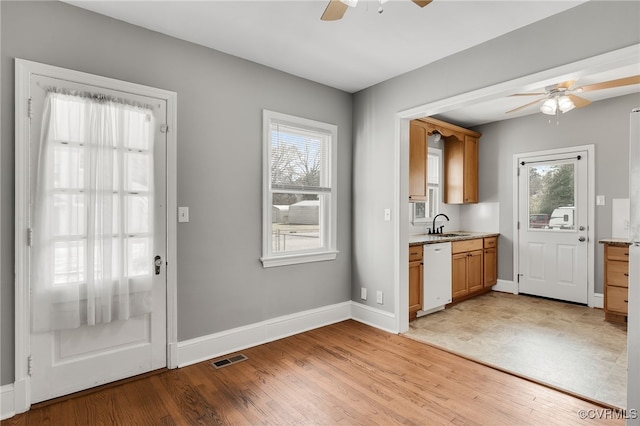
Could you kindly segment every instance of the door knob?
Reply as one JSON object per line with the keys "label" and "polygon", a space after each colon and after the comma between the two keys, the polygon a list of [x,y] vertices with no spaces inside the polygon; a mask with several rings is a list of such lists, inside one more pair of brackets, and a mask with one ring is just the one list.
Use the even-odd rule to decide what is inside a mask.
{"label": "door knob", "polygon": [[161,257],[158,255],[154,257],[155,275],[159,275],[160,274],[160,270],[162,263]]}
{"label": "door knob", "polygon": [[586,238],[584,236],[580,236],[582,237],[579,237],[579,241],[582,242],[586,241]]}

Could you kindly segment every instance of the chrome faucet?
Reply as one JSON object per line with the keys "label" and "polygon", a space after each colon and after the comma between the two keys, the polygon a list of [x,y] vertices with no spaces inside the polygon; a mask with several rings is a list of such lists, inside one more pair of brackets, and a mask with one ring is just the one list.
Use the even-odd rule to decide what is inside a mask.
{"label": "chrome faucet", "polygon": [[444,225],[441,226],[436,229],[436,219],[440,216],[444,216],[444,219],[445,217],[448,222],[450,220],[446,214],[439,214],[434,217],[432,225],[432,228],[428,229],[428,234],[442,234],[443,232]]}

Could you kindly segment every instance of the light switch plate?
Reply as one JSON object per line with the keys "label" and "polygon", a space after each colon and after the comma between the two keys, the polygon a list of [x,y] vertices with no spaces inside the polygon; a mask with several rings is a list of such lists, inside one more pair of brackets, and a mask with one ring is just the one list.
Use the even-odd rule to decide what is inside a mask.
{"label": "light switch plate", "polygon": [[385,209],[384,212],[384,220],[387,221],[391,221],[391,209]]}
{"label": "light switch plate", "polygon": [[605,196],[603,195],[597,195],[596,198],[596,205],[602,206],[605,205]]}
{"label": "light switch plate", "polygon": [[383,304],[383,292],[381,291],[377,291],[376,296],[376,302],[379,304]]}
{"label": "light switch plate", "polygon": [[178,207],[178,222],[182,223],[189,222],[189,208],[187,207]]}

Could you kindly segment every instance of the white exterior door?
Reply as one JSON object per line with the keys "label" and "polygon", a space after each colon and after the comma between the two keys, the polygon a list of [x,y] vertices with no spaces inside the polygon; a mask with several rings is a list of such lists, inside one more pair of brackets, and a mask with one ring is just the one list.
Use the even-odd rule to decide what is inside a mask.
{"label": "white exterior door", "polygon": [[518,274],[518,292],[572,302],[588,304],[588,190],[588,151],[576,152],[537,156],[522,156],[518,158],[518,257],[519,261]]}
{"label": "white exterior door", "polygon": [[[150,299],[150,313],[132,316],[125,320],[113,320],[95,325],[84,325],[74,328],[30,333],[31,379],[31,402],[36,403],[167,366],[167,351],[166,298],[167,278],[165,265],[166,253],[166,137],[162,127],[166,122],[167,107],[166,101],[39,75],[31,75],[29,84],[32,110],[30,129],[30,216],[35,217],[33,200],[36,187],[36,178],[43,113],[43,105],[47,91],[53,87],[65,93],[96,93],[138,104],[144,104],[152,111],[154,122],[153,154],[145,154],[142,150],[122,149],[118,155],[126,159],[128,168],[118,179],[131,179],[124,182],[123,188],[133,188],[140,184],[133,181],[140,170],[151,170],[149,179],[153,181],[152,194],[145,195],[145,190],[131,189],[121,194],[116,215],[125,223],[140,222],[138,212],[152,198],[153,229],[140,230],[145,226],[138,224],[128,231],[124,243],[128,265],[137,264],[123,268],[136,277],[143,275],[151,282]],[[78,187],[61,189],[74,196],[63,196],[56,198],[56,209],[78,210],[78,197],[84,197],[81,183]],[[55,161],[58,169],[82,175],[82,164],[75,156],[65,154],[63,145]],[[65,231],[58,231],[56,238],[63,242],[61,250],[68,250],[70,240],[82,246],[83,235],[63,235]],[[144,245],[148,240],[152,257],[132,260]],[[79,276],[87,276],[90,271],[83,271],[80,265],[74,279],[64,278],[66,284],[76,279],[82,286]],[[37,266],[33,260],[33,247],[31,247],[30,264],[31,275]],[[62,262],[56,257],[56,268]],[[156,268],[156,256],[160,259]],[[58,204],[68,202],[69,206]],[[65,259],[71,257],[65,252]]]}

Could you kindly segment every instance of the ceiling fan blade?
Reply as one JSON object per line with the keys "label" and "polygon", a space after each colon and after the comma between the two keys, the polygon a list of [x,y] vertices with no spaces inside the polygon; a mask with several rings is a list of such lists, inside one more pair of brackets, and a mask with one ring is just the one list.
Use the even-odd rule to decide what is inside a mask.
{"label": "ceiling fan blade", "polygon": [[526,108],[542,101],[547,98],[546,97],[546,96],[542,98],[540,98],[532,102],[528,103],[524,105],[506,112],[506,114],[516,112],[518,111]]}
{"label": "ceiling fan blade", "polygon": [[538,96],[545,95],[548,93],[542,92],[536,92],[534,93],[520,93],[509,95],[512,97],[528,96],[532,96],[536,95]]}
{"label": "ceiling fan blade", "polygon": [[414,3],[421,7],[425,7],[426,6],[432,2],[432,0],[412,0]]}
{"label": "ceiling fan blade", "polygon": [[322,16],[321,15],[321,20],[326,21],[333,21],[341,19],[344,15],[349,6],[339,0],[330,0]]}
{"label": "ceiling fan blade", "polygon": [[557,88],[562,88],[567,89],[567,90],[571,88],[575,82],[575,80],[570,80],[568,81],[562,82],[558,84],[557,83]]}
{"label": "ceiling fan blade", "polygon": [[581,92],[587,92],[592,91],[612,88],[636,84],[640,84],[640,75],[629,77],[588,85],[581,87]]}
{"label": "ceiling fan blade", "polygon": [[591,101],[581,97],[574,95],[571,94],[567,96],[571,99],[576,108],[580,108],[585,107],[592,103]]}

